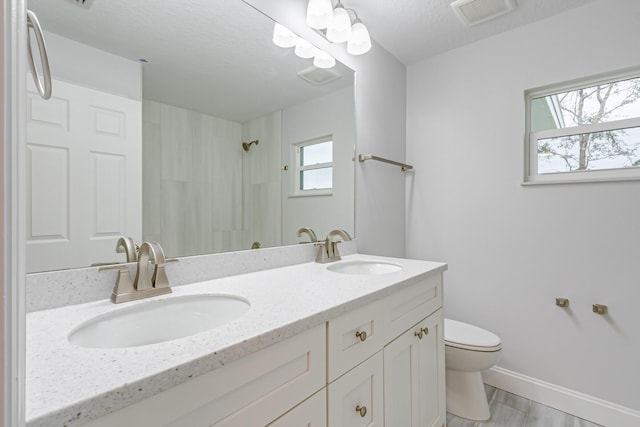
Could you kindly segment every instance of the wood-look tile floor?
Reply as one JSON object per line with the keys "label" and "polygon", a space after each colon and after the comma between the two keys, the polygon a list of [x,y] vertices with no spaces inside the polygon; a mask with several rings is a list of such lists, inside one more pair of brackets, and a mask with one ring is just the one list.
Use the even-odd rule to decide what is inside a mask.
{"label": "wood-look tile floor", "polygon": [[447,414],[447,427],[601,427],[596,424],[590,422],[510,393],[485,385],[488,400],[490,405],[491,419],[484,422],[475,422]]}

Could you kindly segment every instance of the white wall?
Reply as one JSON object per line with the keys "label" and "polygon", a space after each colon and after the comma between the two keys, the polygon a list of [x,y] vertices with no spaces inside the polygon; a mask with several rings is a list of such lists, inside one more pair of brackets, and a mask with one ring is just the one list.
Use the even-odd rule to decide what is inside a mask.
{"label": "white wall", "polygon": [[[282,189],[282,244],[295,244],[302,239],[296,237],[297,230],[302,227],[312,227],[321,240],[333,229],[344,229],[353,236],[354,210],[354,169],[353,152],[355,141],[355,125],[353,88],[349,87],[333,93],[296,106],[284,109],[282,113],[282,161],[290,166],[289,171],[282,173],[283,184]],[[291,182],[294,178],[294,162],[292,158],[292,145],[330,135],[333,137],[333,155],[334,161],[332,195],[296,197],[291,195],[294,186]]]}
{"label": "white wall", "polygon": [[[640,327],[640,275],[638,269],[640,257],[640,182],[535,186],[523,188],[524,90],[613,70],[639,65],[640,3],[635,0],[604,0],[417,63],[408,68],[407,127],[407,158],[416,165],[416,176],[407,180],[407,257],[449,262],[445,295],[446,316],[486,327],[501,336],[505,350],[498,366],[631,408],[640,410]],[[610,316],[600,316],[591,312],[592,303],[608,304]],[[570,309],[556,308],[554,299],[558,296],[570,298]]]}
{"label": "white wall", "polygon": [[[406,67],[374,42],[373,50],[364,55],[356,57],[347,54],[344,45],[332,45],[305,24],[302,18],[306,15],[306,1],[294,0],[244,0],[335,56],[339,60],[356,71],[356,118],[357,152],[376,155],[402,161],[405,156],[406,116]],[[398,168],[370,161],[356,165],[356,210],[355,233],[358,239],[359,252],[393,256],[403,256],[405,249],[405,178]],[[362,16],[364,22],[367,16]]]}
{"label": "white wall", "polygon": [[125,96],[137,100],[142,100],[142,66],[139,62],[130,60],[64,37],[46,31],[44,35],[47,45],[47,49],[51,72],[54,78],[77,84],[94,89]]}

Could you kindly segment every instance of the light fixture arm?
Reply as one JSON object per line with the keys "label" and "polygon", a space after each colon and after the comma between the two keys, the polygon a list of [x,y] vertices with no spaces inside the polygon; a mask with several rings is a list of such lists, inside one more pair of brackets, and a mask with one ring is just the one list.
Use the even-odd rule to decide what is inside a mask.
{"label": "light fixture arm", "polygon": [[357,22],[361,22],[361,20],[359,18],[357,13],[354,9],[350,8],[343,8],[348,12],[352,12],[354,16],[354,17],[351,22],[353,24]]}

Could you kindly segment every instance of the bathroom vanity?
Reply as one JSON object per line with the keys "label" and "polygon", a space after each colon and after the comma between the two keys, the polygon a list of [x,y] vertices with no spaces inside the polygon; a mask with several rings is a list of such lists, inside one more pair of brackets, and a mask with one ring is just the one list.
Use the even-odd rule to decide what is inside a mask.
{"label": "bathroom vanity", "polygon": [[[174,287],[172,294],[119,305],[104,300],[29,313],[27,320],[27,426],[85,425],[96,426],[130,425],[143,426],[300,426],[415,425],[441,427],[445,422],[444,352],[442,306],[442,276],[447,264],[354,254],[332,264],[305,263]],[[84,322],[120,310],[161,300],[201,295],[223,295],[246,300],[251,308],[241,316],[215,328],[178,339],[141,346],[117,348],[87,348],[69,343],[68,336]]]}

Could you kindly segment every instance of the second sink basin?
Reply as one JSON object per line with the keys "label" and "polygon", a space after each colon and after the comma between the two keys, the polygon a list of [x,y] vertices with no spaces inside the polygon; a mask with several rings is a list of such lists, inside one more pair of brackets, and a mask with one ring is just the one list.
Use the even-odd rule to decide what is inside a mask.
{"label": "second sink basin", "polygon": [[68,337],[68,341],[81,347],[96,348],[112,348],[133,347],[162,342],[184,337],[215,328],[231,321],[241,316],[249,310],[251,304],[246,300],[237,296],[215,295],[193,295],[189,296],[170,297],[162,300],[145,302],[129,307],[125,307],[93,318],[81,324]]}
{"label": "second sink basin", "polygon": [[403,267],[400,265],[386,262],[376,261],[355,260],[353,261],[344,261],[329,265],[327,269],[334,272],[345,274],[364,275],[383,274],[395,272],[402,270]]}

